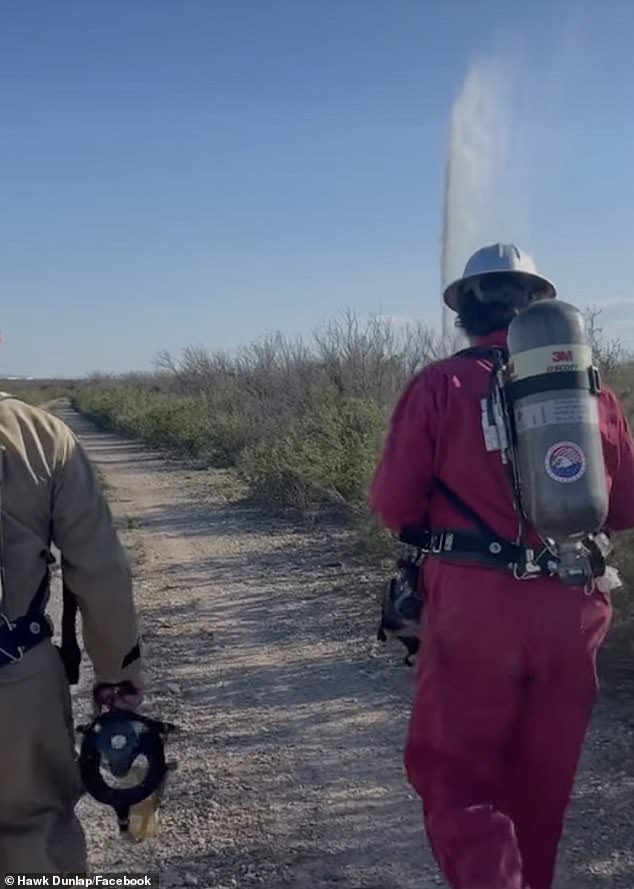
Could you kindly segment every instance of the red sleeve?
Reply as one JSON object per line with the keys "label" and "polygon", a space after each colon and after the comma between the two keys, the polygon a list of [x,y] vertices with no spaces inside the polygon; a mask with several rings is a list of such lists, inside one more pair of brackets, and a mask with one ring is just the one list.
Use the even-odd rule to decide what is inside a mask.
{"label": "red sleeve", "polygon": [[370,493],[370,503],[373,510],[390,529],[397,532],[408,526],[418,526],[426,520],[429,493],[434,473],[436,436],[438,427],[438,400],[439,376],[429,367],[412,380],[400,399],[393,414],[385,448],[373,480]]}
{"label": "red sleeve", "polygon": [[634,528],[634,442],[629,425],[620,401],[614,394],[610,392],[615,426],[617,450],[617,459],[615,468],[612,474],[613,482],[610,497],[608,518],[606,524],[609,530],[616,532]]}

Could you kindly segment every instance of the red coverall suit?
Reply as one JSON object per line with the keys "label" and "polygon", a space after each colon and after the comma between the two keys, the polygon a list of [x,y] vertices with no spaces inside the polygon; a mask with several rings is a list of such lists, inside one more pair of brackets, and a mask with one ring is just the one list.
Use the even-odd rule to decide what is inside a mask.
{"label": "red coverall suit", "polygon": [[[421,578],[425,598],[417,683],[405,753],[408,780],[422,799],[425,823],[432,850],[449,884],[456,889],[551,889],[564,815],[569,802],[578,761],[598,689],[594,659],[612,618],[609,598],[597,590],[590,595],[550,578],[518,581],[508,571],[425,558]],[[487,452],[483,441],[480,401],[489,391],[491,364],[473,357],[452,357],[426,367],[407,387],[394,413],[386,447],[372,485],[371,502],[374,510],[393,531],[424,523],[431,528],[477,531],[439,491],[430,491],[433,476],[439,477],[502,538],[512,542],[518,533],[508,480],[498,452]],[[634,526],[634,442],[615,394],[604,387],[599,397],[600,422],[610,495],[607,529],[617,532]],[[507,345],[504,332],[480,338],[474,345]],[[538,538],[529,536],[539,552]]]}

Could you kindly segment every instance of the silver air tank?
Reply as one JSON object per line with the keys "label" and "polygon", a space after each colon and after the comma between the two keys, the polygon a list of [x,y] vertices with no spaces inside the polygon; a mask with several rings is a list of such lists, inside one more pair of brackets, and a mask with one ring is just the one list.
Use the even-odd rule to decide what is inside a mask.
{"label": "silver air tank", "polygon": [[540,535],[564,543],[598,531],[604,525],[608,510],[608,498],[598,411],[599,376],[592,364],[592,352],[581,313],[572,305],[555,299],[535,302],[513,319],[508,332],[509,362],[509,380],[507,391],[516,432],[516,457],[523,507],[527,518]]}

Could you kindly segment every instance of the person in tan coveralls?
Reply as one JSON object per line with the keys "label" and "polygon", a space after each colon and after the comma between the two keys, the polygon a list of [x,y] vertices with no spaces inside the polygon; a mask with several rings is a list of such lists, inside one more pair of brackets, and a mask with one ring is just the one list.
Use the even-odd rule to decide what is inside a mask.
{"label": "person in tan coveralls", "polygon": [[75,596],[82,619],[84,643],[95,670],[95,703],[110,705],[120,683],[128,681],[132,687],[114,704],[134,710],[141,702],[140,651],[129,564],[119,540],[99,480],[81,445],[66,424],[49,413],[3,395],[0,401],[0,580],[0,765],[0,872],[84,873],[87,868],[84,834],[73,810],[83,791],[76,761],[69,686],[60,654],[51,641],[51,625],[43,616],[47,601],[51,543],[60,549],[65,584]]}

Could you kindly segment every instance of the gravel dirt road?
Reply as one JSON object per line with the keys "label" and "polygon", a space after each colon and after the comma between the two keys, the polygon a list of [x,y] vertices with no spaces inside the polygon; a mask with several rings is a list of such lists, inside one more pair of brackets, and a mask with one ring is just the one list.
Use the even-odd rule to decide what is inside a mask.
{"label": "gravel dirt road", "polygon": [[[442,885],[424,838],[419,805],[404,781],[401,755],[413,677],[403,665],[401,648],[376,649],[376,582],[354,557],[349,535],[333,526],[309,529],[266,517],[237,501],[226,473],[189,471],[135,444],[98,431],[63,405],[55,411],[74,428],[103,474],[119,531],[135,562],[136,589],[146,647],[148,692],[145,712],[178,722],[182,730],[168,748],[180,764],[165,794],[160,837],[137,846],[120,843],[112,813],[88,799],[79,804],[94,869],[160,871],[163,886],[229,889],[263,886],[274,889],[426,889]],[[634,719],[631,677],[626,673],[611,679],[596,712],[568,821],[556,889],[632,889],[634,885]],[[76,723],[86,715],[91,670],[84,666],[82,684],[74,691]]]}

